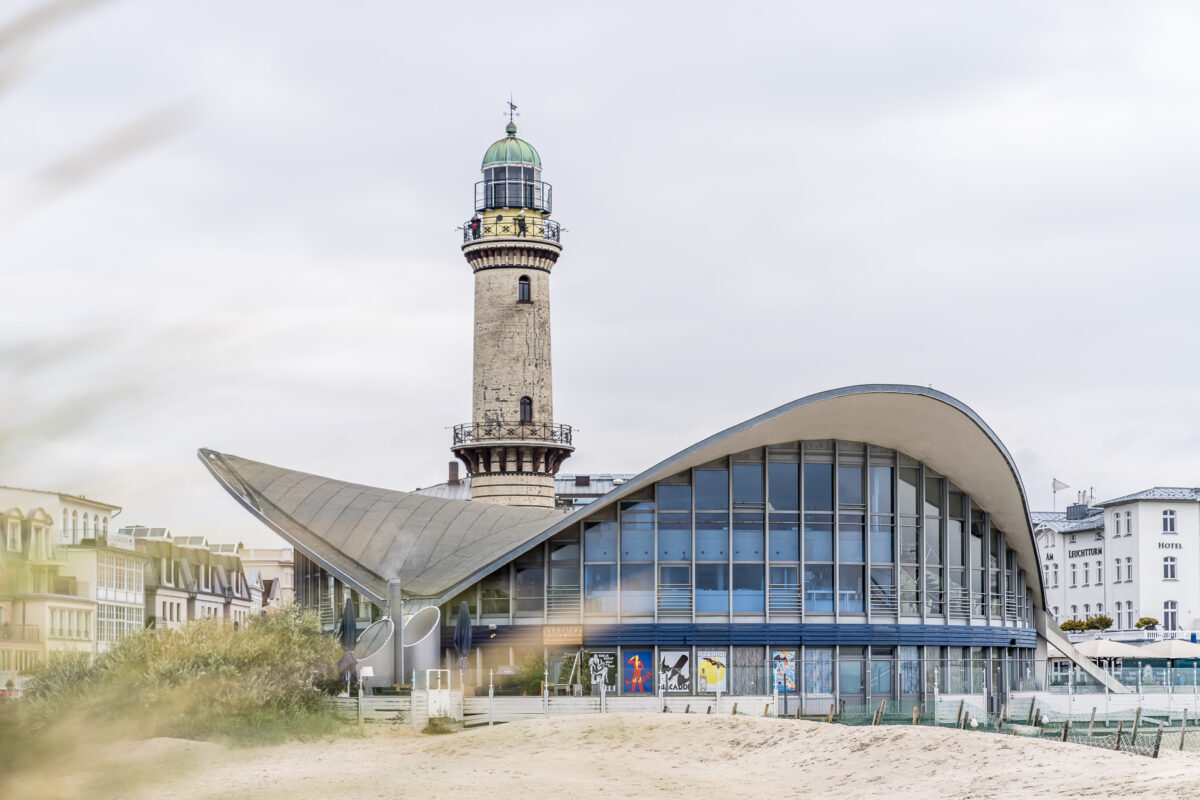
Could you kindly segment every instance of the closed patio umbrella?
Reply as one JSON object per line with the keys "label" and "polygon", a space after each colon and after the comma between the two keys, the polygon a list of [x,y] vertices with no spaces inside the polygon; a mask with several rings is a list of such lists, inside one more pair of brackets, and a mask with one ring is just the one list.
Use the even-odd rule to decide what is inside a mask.
{"label": "closed patio umbrella", "polygon": [[453,639],[454,646],[458,657],[457,666],[460,671],[460,685],[463,685],[463,670],[469,667],[467,656],[470,650],[472,642],[472,626],[470,612],[467,604],[464,600],[460,605],[456,621]]}
{"label": "closed patio umbrella", "polygon": [[339,638],[344,651],[350,651],[354,650],[357,639],[357,627],[356,614],[353,601],[347,596],[341,620],[341,628]]}

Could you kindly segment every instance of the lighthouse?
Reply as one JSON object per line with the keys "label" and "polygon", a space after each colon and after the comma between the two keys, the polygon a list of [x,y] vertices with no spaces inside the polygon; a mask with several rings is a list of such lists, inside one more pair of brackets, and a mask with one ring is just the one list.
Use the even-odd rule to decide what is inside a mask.
{"label": "lighthouse", "polygon": [[550,278],[562,250],[560,224],[552,219],[552,186],[542,180],[542,163],[536,148],[517,136],[512,103],[504,137],[489,145],[481,164],[482,179],[475,184],[473,217],[463,226],[462,252],[474,275],[474,331],[472,421],[454,426],[452,450],[471,474],[471,500],[516,506],[554,508],[554,477],[573,450],[571,427],[554,422],[552,384]]}

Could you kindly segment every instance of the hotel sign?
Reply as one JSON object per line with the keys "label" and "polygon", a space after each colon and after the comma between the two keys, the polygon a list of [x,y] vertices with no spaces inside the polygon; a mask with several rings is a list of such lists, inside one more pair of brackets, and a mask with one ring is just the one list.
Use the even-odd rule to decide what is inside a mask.
{"label": "hotel sign", "polygon": [[1181,543],[1177,542],[1158,542],[1158,549],[1183,549]]}
{"label": "hotel sign", "polygon": [[1072,558],[1084,556],[1103,555],[1103,550],[1100,548],[1086,548],[1082,549],[1070,550],[1067,557]]}
{"label": "hotel sign", "polygon": [[543,646],[567,645],[582,645],[583,631],[583,625],[544,625],[543,630]]}

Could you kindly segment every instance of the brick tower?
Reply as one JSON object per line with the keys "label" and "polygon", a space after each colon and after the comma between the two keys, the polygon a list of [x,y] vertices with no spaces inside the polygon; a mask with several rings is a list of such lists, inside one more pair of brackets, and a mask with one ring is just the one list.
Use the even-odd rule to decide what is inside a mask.
{"label": "brick tower", "polygon": [[554,476],[573,449],[571,427],[553,422],[549,279],[561,250],[559,224],[549,218],[552,208],[552,187],[541,180],[541,159],[534,147],[518,137],[511,113],[505,136],[488,147],[482,162],[483,179],[475,184],[475,216],[464,225],[463,254],[473,271],[475,282],[472,422],[455,426],[452,449],[471,475],[471,499],[515,506],[554,507]]}

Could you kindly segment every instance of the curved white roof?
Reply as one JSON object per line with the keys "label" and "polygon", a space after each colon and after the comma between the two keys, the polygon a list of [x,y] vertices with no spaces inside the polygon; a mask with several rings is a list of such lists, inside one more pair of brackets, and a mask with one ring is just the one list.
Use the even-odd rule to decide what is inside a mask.
{"label": "curved white roof", "polygon": [[350,584],[382,604],[387,577],[399,576],[406,596],[446,599],[559,531],[664,478],[729,454],[786,441],[829,439],[859,441],[893,449],[920,460],[955,483],[990,514],[995,525],[1004,531],[1033,590],[1035,607],[1043,606],[1043,593],[1026,498],[1016,466],[1003,444],[975,412],[954,398],[932,389],[906,385],[874,384],[840,388],[796,400],[720,432],[660,462],[568,517],[552,510],[513,508],[469,501],[447,500],[344,483],[201,449],[199,455],[211,472],[239,501],[290,542]]}

